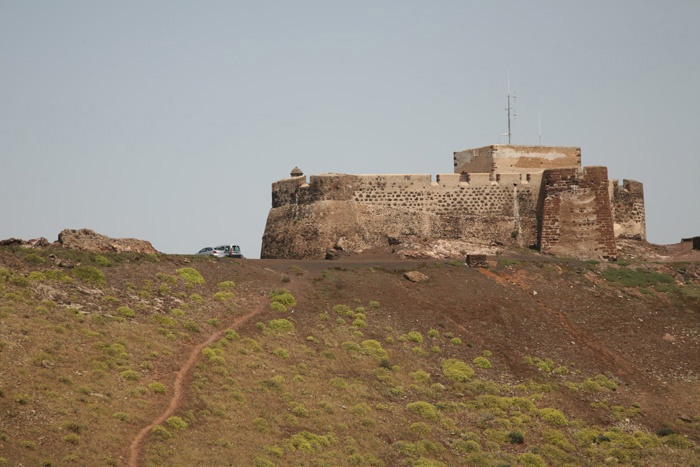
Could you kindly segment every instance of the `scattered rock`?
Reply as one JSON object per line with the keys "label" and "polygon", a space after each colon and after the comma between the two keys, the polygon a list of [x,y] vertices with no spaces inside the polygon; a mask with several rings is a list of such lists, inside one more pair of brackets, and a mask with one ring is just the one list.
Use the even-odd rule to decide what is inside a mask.
{"label": "scattered rock", "polygon": [[336,260],[342,257],[349,256],[349,253],[341,249],[336,246],[337,247],[327,249],[326,251],[325,258],[327,260]]}
{"label": "scattered rock", "polygon": [[429,278],[430,277],[417,271],[410,271],[403,274],[403,277],[408,280],[412,282],[424,282],[428,280]]}
{"label": "scattered rock", "polygon": [[663,339],[668,342],[675,342],[676,340],[676,338],[670,334],[669,333],[665,333],[667,334],[664,334]]}
{"label": "scattered rock", "polygon": [[466,264],[470,267],[475,268],[473,267],[480,268],[487,268],[487,256],[482,254],[472,254],[466,256]]}

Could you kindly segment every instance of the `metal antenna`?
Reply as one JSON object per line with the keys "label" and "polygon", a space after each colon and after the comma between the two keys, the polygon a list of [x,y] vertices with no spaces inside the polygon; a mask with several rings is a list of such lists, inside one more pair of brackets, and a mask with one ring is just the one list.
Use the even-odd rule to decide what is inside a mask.
{"label": "metal antenna", "polygon": [[[508,73],[508,87],[507,102],[507,106],[506,111],[507,109],[508,127],[508,131],[506,134],[502,134],[502,136],[507,136],[509,146],[511,143],[511,134],[512,136],[511,127],[511,99],[510,88],[509,71]],[[513,96],[513,103],[515,103],[516,96],[514,91]],[[517,116],[513,107],[513,117]]]}

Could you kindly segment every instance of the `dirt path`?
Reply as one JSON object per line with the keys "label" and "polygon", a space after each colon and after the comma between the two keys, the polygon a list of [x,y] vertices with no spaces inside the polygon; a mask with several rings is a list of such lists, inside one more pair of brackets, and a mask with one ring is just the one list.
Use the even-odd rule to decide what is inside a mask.
{"label": "dirt path", "polygon": [[142,429],[136,436],[129,447],[129,467],[138,467],[141,448],[144,440],[148,434],[156,425],[160,425],[168,418],[174,414],[183,402],[186,390],[184,385],[191,370],[201,356],[201,351],[208,345],[221,338],[228,329],[237,328],[262,310],[261,306],[257,306],[254,311],[242,316],[238,317],[225,328],[211,335],[207,340],[202,342],[193,348],[187,360],[177,373],[172,393],[173,394],[167,409],[150,424]]}

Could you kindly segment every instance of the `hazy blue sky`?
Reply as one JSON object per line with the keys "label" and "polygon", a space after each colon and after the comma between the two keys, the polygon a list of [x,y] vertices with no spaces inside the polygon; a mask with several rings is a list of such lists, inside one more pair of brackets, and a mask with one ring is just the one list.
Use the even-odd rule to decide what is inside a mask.
{"label": "hazy blue sky", "polygon": [[700,29],[699,1],[356,1],[188,1],[0,0],[0,239],[46,237],[53,242],[63,228],[90,228],[107,236],[144,238],[165,253],[193,253],[205,246],[228,242],[239,243],[248,257],[257,257],[271,199],[270,186],[297,165],[307,174],[330,172],[361,173],[451,173],[453,151],[505,141],[507,74],[517,96],[513,144],[537,144],[540,111],[544,145],[581,146],[584,165],[608,165],[610,178],[629,178],[644,182],[649,241],[674,244],[682,237],[700,235]]}

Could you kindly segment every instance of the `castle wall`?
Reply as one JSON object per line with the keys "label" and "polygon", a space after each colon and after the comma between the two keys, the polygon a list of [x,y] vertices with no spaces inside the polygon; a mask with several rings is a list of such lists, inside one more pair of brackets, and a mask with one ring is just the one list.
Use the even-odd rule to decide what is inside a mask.
{"label": "castle wall", "polygon": [[485,147],[456,152],[454,154],[454,173],[481,173],[485,172],[498,173],[531,173],[552,168],[581,168],[581,149],[576,147],[524,146],[516,145],[493,145]]}
{"label": "castle wall", "polygon": [[645,207],[644,203],[643,184],[633,180],[623,180],[622,186],[618,184],[618,180],[609,180],[609,191],[614,223],[615,237],[647,241],[646,240]]}
{"label": "castle wall", "polygon": [[[341,238],[348,249],[362,249],[387,246],[390,240],[395,242],[413,238],[445,238],[526,246],[535,245],[537,240],[537,224],[536,211],[542,174],[485,174],[439,174],[434,182],[429,174],[362,175],[324,174],[311,176],[308,184],[304,176],[288,178],[273,184],[273,208],[270,213],[263,241],[262,257],[320,257]],[[299,240],[303,235],[315,245],[303,251],[294,246]],[[287,244],[287,250],[278,246]]]}
{"label": "castle wall", "polygon": [[539,230],[539,248],[542,253],[588,258],[595,257],[616,260],[617,256],[606,167],[586,167],[582,173],[575,168],[559,169],[550,169],[545,171],[542,189],[542,205]]}

